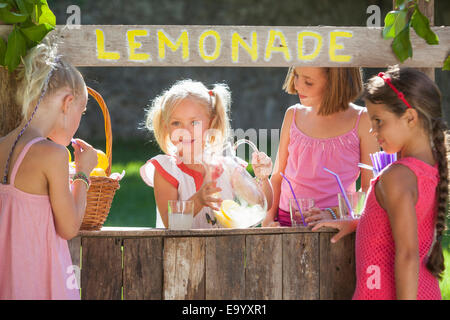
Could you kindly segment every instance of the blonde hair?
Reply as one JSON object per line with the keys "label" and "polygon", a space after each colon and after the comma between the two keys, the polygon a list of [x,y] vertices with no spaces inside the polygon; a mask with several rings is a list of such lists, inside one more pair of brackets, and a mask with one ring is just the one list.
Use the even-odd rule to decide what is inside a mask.
{"label": "blonde hair", "polygon": [[[318,112],[319,115],[329,115],[338,112],[348,110],[349,104],[358,98],[362,92],[363,88],[361,72],[361,69],[356,67],[334,67],[332,68],[323,68],[326,74],[327,79],[327,83],[320,108]],[[282,88],[289,94],[297,95],[294,82],[294,75],[295,67],[290,67],[287,74],[285,81]]]}
{"label": "blonde hair", "polygon": [[207,108],[211,121],[210,128],[218,131],[221,136],[210,137],[212,141],[208,142],[222,143],[228,139],[231,131],[229,122],[230,122],[228,115],[231,103],[231,94],[227,84],[214,84],[212,90],[209,90],[203,83],[189,79],[185,80],[177,81],[174,85],[155,98],[152,102],[150,107],[147,111],[145,127],[153,133],[157,143],[163,152],[167,154],[171,154],[171,143],[168,129],[169,119],[176,106],[184,99],[191,99],[196,102]]}
{"label": "blonde hair", "polygon": [[77,69],[57,55],[57,44],[51,42],[55,40],[46,37],[42,42],[32,49],[22,60],[23,64],[18,68],[18,77],[19,83],[16,98],[17,103],[22,107],[22,115],[26,118],[28,118],[40,96],[45,90],[45,96],[49,96],[59,89],[68,86],[76,97],[81,93],[85,85],[83,77]]}

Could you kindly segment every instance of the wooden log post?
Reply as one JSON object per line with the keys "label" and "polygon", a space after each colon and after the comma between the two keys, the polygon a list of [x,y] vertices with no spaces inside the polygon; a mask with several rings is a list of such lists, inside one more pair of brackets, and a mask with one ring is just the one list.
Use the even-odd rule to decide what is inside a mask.
{"label": "wooden log post", "polygon": [[[16,79],[17,75],[17,72],[10,73],[6,68],[0,66],[0,137],[4,136],[18,126],[22,120],[21,109],[16,102],[17,83]],[[4,23],[0,21],[0,25],[4,25]],[[2,37],[7,40],[5,36]]]}

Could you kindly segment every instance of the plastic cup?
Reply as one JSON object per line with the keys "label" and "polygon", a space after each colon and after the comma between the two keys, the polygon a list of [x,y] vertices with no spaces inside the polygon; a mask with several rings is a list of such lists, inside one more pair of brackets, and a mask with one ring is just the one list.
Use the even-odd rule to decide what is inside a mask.
{"label": "plastic cup", "polygon": [[[364,208],[365,204],[366,196],[366,192],[350,192],[352,193],[346,192],[347,196],[350,203],[352,207],[354,218],[360,218]],[[352,218],[349,211],[347,204],[342,194],[340,192],[338,195],[339,213],[338,211],[339,217],[337,218],[344,219],[350,219]]]}
{"label": "plastic cup", "polygon": [[169,229],[174,230],[184,230],[192,228],[193,220],[194,206],[194,202],[190,200],[168,200],[168,211]]}
{"label": "plastic cup", "polygon": [[[297,207],[297,203],[294,198],[290,198],[292,199],[289,199],[289,203],[291,222],[292,227],[301,226],[303,226],[303,222],[299,211]],[[303,214],[304,215],[306,211],[307,211],[314,207],[315,204],[314,199],[310,198],[298,198],[298,203],[300,207],[300,209]]]}

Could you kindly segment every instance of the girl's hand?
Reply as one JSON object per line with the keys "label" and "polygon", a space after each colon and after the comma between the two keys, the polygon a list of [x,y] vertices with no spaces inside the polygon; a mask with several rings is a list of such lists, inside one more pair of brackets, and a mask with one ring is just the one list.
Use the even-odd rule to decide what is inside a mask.
{"label": "girl's hand", "polygon": [[267,156],[264,152],[254,152],[252,155],[252,161],[251,161],[255,175],[258,179],[263,180],[267,179],[270,175],[272,171],[272,162],[271,158]]}
{"label": "girl's hand", "polygon": [[333,220],[333,216],[331,214],[328,210],[321,210],[316,207],[314,207],[309,210],[303,213],[305,220],[305,221],[308,225],[309,226],[313,226],[322,221],[329,220]]}
{"label": "girl's hand", "polygon": [[82,172],[89,176],[92,170],[97,166],[98,160],[97,153],[95,149],[90,145],[86,142],[80,139],[75,139],[76,143],[72,143],[74,150],[74,155],[76,168],[77,172]]}
{"label": "girl's hand", "polygon": [[216,196],[214,196],[214,194],[219,192],[223,190],[222,189],[216,186],[216,181],[210,181],[212,182],[205,183],[199,190],[196,194],[197,199],[199,204],[203,207],[208,207],[212,209],[217,211],[220,210],[220,205],[222,201],[222,199]]}
{"label": "girl's hand", "polygon": [[262,223],[262,227],[281,227],[280,223],[277,221],[269,220],[271,219],[267,220],[265,219]]}
{"label": "girl's hand", "polygon": [[347,219],[349,220],[326,220],[318,223],[313,226],[312,231],[318,231],[320,228],[325,227],[330,227],[336,229],[340,230],[339,231],[335,236],[331,238],[331,243],[335,243],[343,237],[354,232],[356,229],[358,222],[357,218],[353,220]]}

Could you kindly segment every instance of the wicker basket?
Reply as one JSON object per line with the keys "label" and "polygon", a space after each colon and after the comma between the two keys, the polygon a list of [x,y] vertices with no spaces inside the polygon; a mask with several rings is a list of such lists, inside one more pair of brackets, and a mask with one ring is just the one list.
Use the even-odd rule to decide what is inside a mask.
{"label": "wicker basket", "polygon": [[108,168],[105,170],[107,177],[94,176],[90,177],[91,184],[87,194],[87,202],[86,209],[80,230],[100,230],[108,215],[116,190],[120,188],[119,181],[109,177],[111,173],[112,147],[112,133],[110,116],[106,105],[100,94],[91,88],[88,87],[88,92],[98,103],[102,111],[104,117],[104,121],[106,141],[106,153],[109,163]]}

